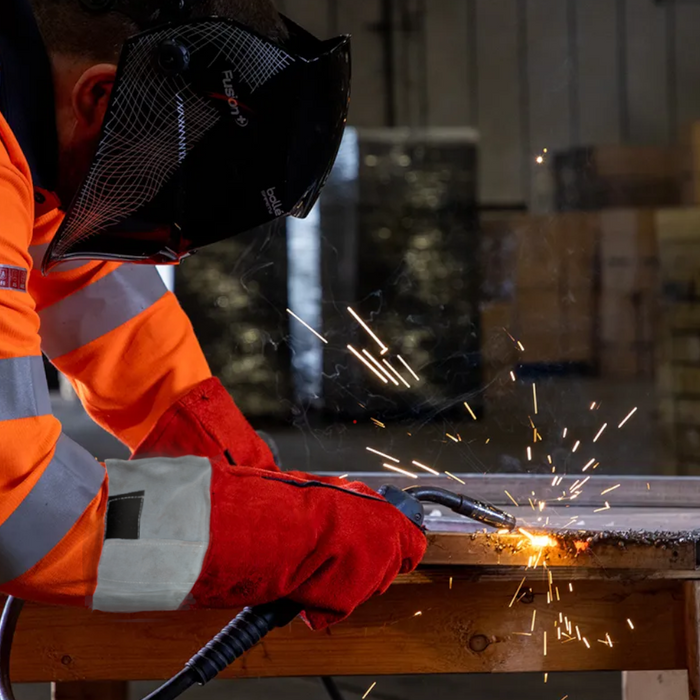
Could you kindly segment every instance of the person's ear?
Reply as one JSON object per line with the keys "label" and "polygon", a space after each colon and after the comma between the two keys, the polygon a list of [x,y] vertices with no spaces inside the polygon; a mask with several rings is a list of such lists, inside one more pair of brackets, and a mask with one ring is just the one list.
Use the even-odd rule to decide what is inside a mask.
{"label": "person's ear", "polygon": [[108,105],[114,83],[117,70],[117,66],[112,64],[99,64],[90,67],[80,77],[74,86],[72,93],[72,104],[74,116],[84,134],[88,137],[96,137],[100,132]]}

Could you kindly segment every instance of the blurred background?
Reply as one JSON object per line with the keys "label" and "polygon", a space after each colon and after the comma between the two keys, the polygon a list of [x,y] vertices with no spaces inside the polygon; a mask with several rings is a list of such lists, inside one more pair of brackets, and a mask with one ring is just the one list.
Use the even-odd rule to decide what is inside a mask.
{"label": "blurred background", "polygon": [[[257,429],[264,429],[278,444],[283,468],[342,472],[382,470],[382,460],[365,447],[453,472],[547,472],[595,460],[599,474],[700,475],[700,2],[693,0],[277,0],[281,10],[317,35],[353,34],[354,87],[348,128],[335,168],[319,204],[308,218],[244,235],[196,254],[174,272],[174,288],[196,329],[212,367]],[[538,676],[381,681],[373,695],[379,700],[422,697],[426,692],[474,698],[562,697]],[[72,395],[54,373],[54,407],[67,432],[102,458],[127,455],[123,446],[91,424]],[[620,698],[620,674],[588,674],[566,682],[571,698]],[[323,697],[323,687],[300,681],[237,685],[237,692]],[[365,688],[360,681],[348,679],[348,698]]]}

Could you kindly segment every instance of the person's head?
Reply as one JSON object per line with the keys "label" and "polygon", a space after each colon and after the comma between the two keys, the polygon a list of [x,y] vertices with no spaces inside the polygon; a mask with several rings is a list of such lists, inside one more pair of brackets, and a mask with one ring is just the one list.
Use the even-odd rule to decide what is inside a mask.
{"label": "person's head", "polygon": [[[126,16],[117,12],[94,14],[86,11],[79,0],[31,0],[34,13],[53,67],[57,129],[59,146],[59,196],[67,205],[84,177],[96,148],[115,78],[120,51],[125,40],[139,31],[139,27]],[[283,43],[287,35],[286,28],[277,11],[272,0],[199,0],[195,4],[191,17],[219,16],[233,19],[274,41]]]}

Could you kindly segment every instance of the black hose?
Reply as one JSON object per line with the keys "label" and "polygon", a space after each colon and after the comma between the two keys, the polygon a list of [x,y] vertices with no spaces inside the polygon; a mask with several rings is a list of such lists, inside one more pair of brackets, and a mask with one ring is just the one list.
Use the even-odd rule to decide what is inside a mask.
{"label": "black hose", "polygon": [[234,661],[255,646],[270,630],[289,624],[302,610],[298,604],[285,600],[271,603],[244,609],[215,637],[187,662],[185,669],[147,696],[144,700],[173,700],[194,684],[203,685],[207,683]]}
{"label": "black hose", "polygon": [[23,606],[23,600],[9,596],[6,601],[0,619],[0,700],[15,700],[12,689],[10,678],[10,657],[16,624]]}

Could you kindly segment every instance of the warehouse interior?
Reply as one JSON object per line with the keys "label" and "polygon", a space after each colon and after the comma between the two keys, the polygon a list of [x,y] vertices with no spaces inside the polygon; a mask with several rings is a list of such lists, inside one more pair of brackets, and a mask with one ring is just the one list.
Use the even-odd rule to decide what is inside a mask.
{"label": "warehouse interior", "polygon": [[[175,270],[173,288],[193,323],[211,366],[251,422],[275,441],[283,469],[344,473],[381,471],[385,462],[366,447],[452,473],[551,474],[553,465],[588,464],[605,475],[684,476],[700,475],[700,2],[691,0],[277,0],[280,10],[320,37],[352,34],[353,88],[348,125],[335,167],[318,205],[308,218],[251,232],[200,251]],[[425,697],[623,700],[620,672],[549,674],[491,674],[381,678],[370,697],[376,700],[419,700]],[[126,448],[91,422],[67,383],[52,373],[54,411],[68,433],[100,459],[129,456]],[[191,692],[191,698],[328,698],[320,679],[221,681]],[[380,360],[385,346],[402,359],[387,382],[361,356],[363,347]],[[336,678],[343,698],[361,697],[376,678]],[[49,686],[16,686],[18,700],[47,698]],[[157,683],[131,683],[131,698],[141,697]]]}

